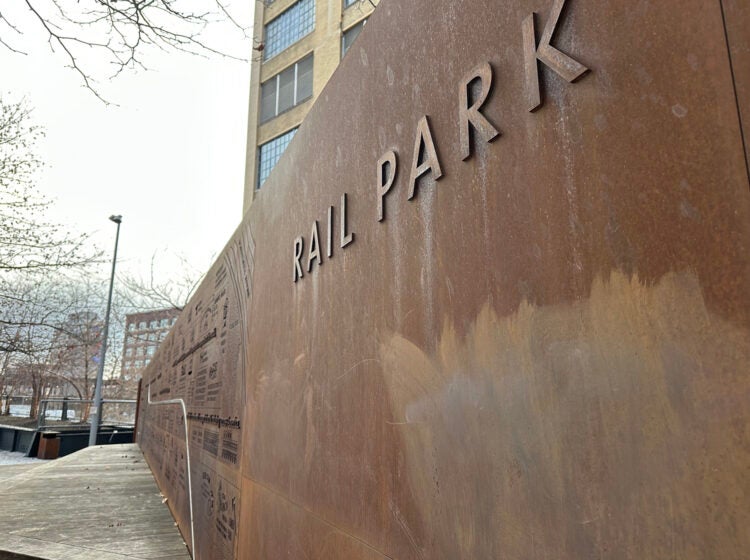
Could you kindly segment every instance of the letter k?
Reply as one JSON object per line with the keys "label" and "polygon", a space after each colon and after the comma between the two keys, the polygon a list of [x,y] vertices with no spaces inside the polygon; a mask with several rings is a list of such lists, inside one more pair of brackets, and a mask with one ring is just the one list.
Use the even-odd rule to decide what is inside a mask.
{"label": "letter k", "polygon": [[530,113],[540,107],[542,103],[539,82],[537,59],[546,65],[567,81],[571,83],[585,74],[589,69],[554,47],[550,43],[557,27],[558,22],[566,0],[555,0],[549,17],[538,45],[536,43],[535,20],[535,13],[530,14],[522,23],[526,77],[526,99]]}

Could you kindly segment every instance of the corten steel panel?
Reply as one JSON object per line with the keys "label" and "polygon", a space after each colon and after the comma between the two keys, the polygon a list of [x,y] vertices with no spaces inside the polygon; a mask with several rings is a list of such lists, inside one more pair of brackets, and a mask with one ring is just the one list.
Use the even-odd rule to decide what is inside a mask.
{"label": "corten steel panel", "polygon": [[[542,106],[530,113],[523,24],[536,11],[534,44],[543,44],[556,1],[384,0],[336,72],[189,308],[199,314],[225,285],[232,342],[218,359],[224,416],[242,411],[240,471],[206,452],[201,432],[189,440],[201,463],[192,474],[216,468],[237,497],[236,553],[240,559],[626,558],[741,559],[750,548],[750,375],[750,193],[721,3],[693,0],[648,2],[568,0],[550,44],[591,70],[572,84],[538,61]],[[179,486],[180,416],[151,408],[141,412],[146,453],[185,530],[184,485]],[[468,73],[486,62],[492,66],[493,84],[481,111],[500,133],[490,144],[474,133],[471,158],[461,159],[459,87]],[[148,371],[154,399],[165,389],[195,399],[195,379],[170,365],[184,337],[187,349],[205,333],[184,312],[173,335]],[[443,176],[419,178],[413,199],[407,199],[418,123],[427,116]],[[198,498],[198,558],[214,557],[209,547],[222,541],[215,517],[222,506],[207,489]],[[398,174],[385,200],[385,219],[378,221],[378,160],[391,149],[397,152]],[[303,278],[293,282],[295,239],[304,236]],[[323,264],[306,267],[316,220]],[[340,247],[344,192],[351,243]],[[332,257],[327,257],[332,205]],[[221,285],[218,270],[235,271]]]}
{"label": "corten steel panel", "polygon": [[743,138],[746,154],[746,165],[750,160],[750,4],[745,0],[722,0],[729,52],[735,86],[739,114],[742,121]]}
{"label": "corten steel panel", "polygon": [[[196,559],[230,559],[236,556],[240,493],[239,464],[242,442],[242,416],[244,408],[246,353],[242,341],[247,339],[246,308],[252,298],[253,242],[248,226],[241,226],[181,315],[144,374],[141,386],[139,421],[137,438],[187,542],[191,543],[190,502],[190,481],[192,488]],[[175,399],[183,399],[188,413],[191,482],[187,475],[187,455],[185,447],[185,422],[180,404],[158,404]]]}

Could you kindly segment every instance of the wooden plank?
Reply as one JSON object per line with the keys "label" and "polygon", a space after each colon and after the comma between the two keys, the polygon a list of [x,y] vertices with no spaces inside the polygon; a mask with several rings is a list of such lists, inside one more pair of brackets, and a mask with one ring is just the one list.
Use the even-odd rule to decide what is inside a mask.
{"label": "wooden plank", "polygon": [[10,465],[4,465],[0,466],[0,482],[4,482],[30,470],[37,466],[41,465],[44,463],[29,462],[25,463]]}
{"label": "wooden plank", "polygon": [[157,487],[150,470],[137,446],[132,444],[88,448],[63,458],[19,472],[6,478],[3,505],[0,515],[0,550],[49,559],[91,559],[103,560],[169,558],[190,559],[187,548]]}

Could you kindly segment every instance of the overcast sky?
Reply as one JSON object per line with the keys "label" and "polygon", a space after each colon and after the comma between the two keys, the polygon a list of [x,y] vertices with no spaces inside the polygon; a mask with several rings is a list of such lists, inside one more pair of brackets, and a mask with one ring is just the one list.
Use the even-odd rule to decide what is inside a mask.
{"label": "overcast sky", "polygon": [[[208,59],[177,53],[152,52],[144,59],[152,70],[126,73],[111,82],[105,80],[100,90],[116,105],[105,105],[82,86],[79,76],[65,66],[67,61],[59,54],[52,53],[41,30],[27,26],[21,46],[29,52],[26,56],[14,54],[0,46],[0,93],[10,101],[25,97],[33,109],[34,121],[46,128],[46,137],[40,146],[40,154],[48,167],[39,175],[39,190],[55,200],[51,218],[81,232],[91,233],[96,244],[111,256],[116,226],[107,219],[112,214],[123,214],[118,271],[131,274],[148,275],[152,254],[160,255],[156,273],[164,279],[176,273],[174,255],[184,255],[198,270],[205,271],[216,254],[220,251],[241,219],[246,139],[249,62],[239,62],[215,56]],[[242,22],[250,25],[250,5]],[[14,8],[3,6],[4,15]],[[108,265],[103,265],[104,275],[108,274]],[[250,52],[249,40],[243,51]]]}

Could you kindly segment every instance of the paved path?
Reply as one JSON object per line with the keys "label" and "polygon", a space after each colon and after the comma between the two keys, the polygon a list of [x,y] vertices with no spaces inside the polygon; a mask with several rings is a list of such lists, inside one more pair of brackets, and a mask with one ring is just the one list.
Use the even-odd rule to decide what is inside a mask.
{"label": "paved path", "polygon": [[22,469],[16,468],[13,473],[1,478],[2,502],[0,509],[0,559],[13,557],[5,552],[17,553],[48,560],[129,560],[138,559],[189,560],[189,555],[172,517],[159,492],[150,470],[136,444],[91,447],[54,461]]}

